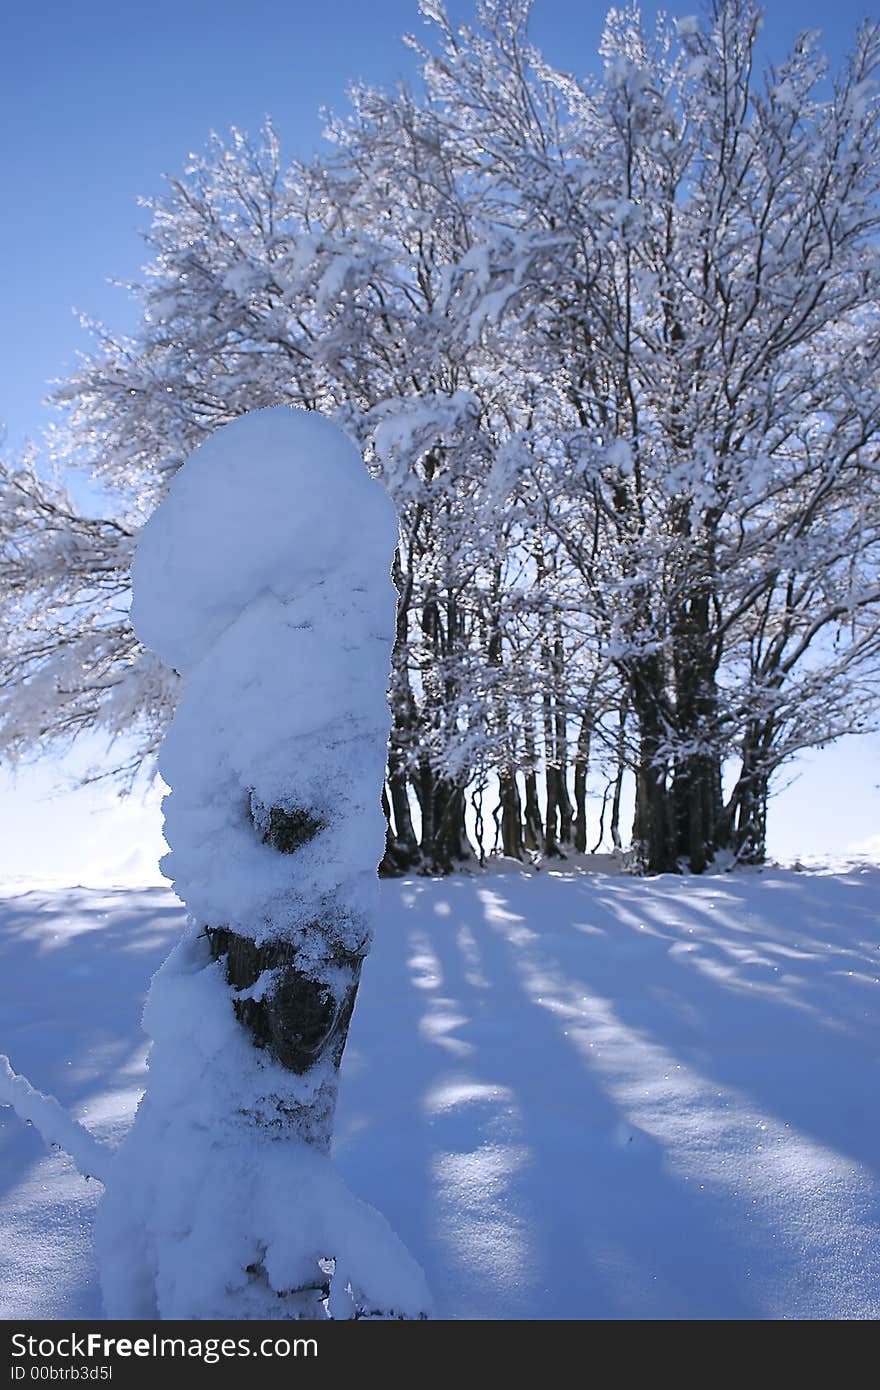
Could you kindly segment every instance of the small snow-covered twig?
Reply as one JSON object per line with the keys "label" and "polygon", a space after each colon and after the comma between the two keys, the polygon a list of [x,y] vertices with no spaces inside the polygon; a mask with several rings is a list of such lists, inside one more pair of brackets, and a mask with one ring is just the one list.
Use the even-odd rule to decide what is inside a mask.
{"label": "small snow-covered twig", "polygon": [[0,1104],[11,1106],[22,1120],[33,1125],[48,1146],[62,1150],[68,1154],[84,1178],[95,1178],[106,1184],[112,1161],[112,1151],[101,1144],[81,1125],[68,1114],[56,1099],[35,1089],[26,1078],[15,1072],[4,1054],[0,1054]]}
{"label": "small snow-covered twig", "polygon": [[240,1001],[247,1000],[261,1001],[266,995],[271,992],[275,984],[279,973],[277,969],[264,969],[256,981],[250,987],[238,989],[233,992],[235,999]]}

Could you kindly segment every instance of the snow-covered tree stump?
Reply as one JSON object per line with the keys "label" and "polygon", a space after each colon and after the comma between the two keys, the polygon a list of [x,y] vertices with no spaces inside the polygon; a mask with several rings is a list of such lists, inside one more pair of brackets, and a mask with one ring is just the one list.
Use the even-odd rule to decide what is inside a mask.
{"label": "snow-covered tree stump", "polygon": [[380,804],[389,724],[386,690],[396,607],[389,566],[398,534],[394,508],[347,438],[329,421],[305,411],[282,407],[252,413],[220,429],[184,465],[142,534],[133,570],[133,622],[141,640],[184,677],[183,694],[160,755],[160,769],[171,790],[163,806],[170,853],[162,863],[189,912],[186,936],[153,980],[144,1021],[152,1040],[149,1086],[99,1209],[98,1242],[106,1307],[110,1317],[274,1318],[424,1315],[429,1301],[421,1272],[377,1213],[349,1194],[328,1160],[340,1062],[371,929],[385,826]]}

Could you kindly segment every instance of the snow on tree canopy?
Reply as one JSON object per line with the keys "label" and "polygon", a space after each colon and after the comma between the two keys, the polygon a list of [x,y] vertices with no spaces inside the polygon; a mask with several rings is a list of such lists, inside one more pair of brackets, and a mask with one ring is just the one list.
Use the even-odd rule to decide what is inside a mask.
{"label": "snow on tree canopy", "polygon": [[[375,871],[384,849],[384,821],[379,804],[390,721],[385,697],[396,609],[389,567],[397,537],[396,513],[382,486],[370,477],[355,447],[332,422],[299,408],[277,407],[249,414],[221,428],[190,457],[142,533],[133,568],[132,620],[139,638],[187,678],[184,696],[163,747],[158,766],[172,793],[165,800],[165,834],[172,851],[162,863],[191,913],[202,921],[246,928],[257,940],[294,934],[328,895],[350,916],[353,936],[364,939],[363,909],[375,890]],[[272,808],[307,809],[323,829],[294,856],[279,854],[255,835],[253,822]]]}

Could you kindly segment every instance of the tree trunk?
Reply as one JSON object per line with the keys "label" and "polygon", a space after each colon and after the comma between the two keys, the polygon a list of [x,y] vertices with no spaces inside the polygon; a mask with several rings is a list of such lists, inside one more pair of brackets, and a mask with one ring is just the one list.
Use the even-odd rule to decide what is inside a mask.
{"label": "tree trunk", "polygon": [[416,787],[422,819],[422,831],[420,851],[420,873],[445,876],[463,863],[473,860],[475,856],[467,837],[465,822],[465,792],[462,786],[436,773],[426,759],[420,766]]}
{"label": "tree trunk", "polygon": [[733,850],[739,862],[759,864],[764,862],[766,855],[767,811],[770,774],[767,764],[767,755],[773,744],[776,730],[770,720],[761,723],[752,723],[748,729],[743,743],[742,762],[740,774],[722,818],[726,847]]}
{"label": "tree trunk", "polygon": [[593,710],[589,706],[583,712],[578,738],[574,774],[575,814],[573,824],[573,842],[575,850],[579,853],[587,853],[587,782],[590,756]]}
{"label": "tree trunk", "polygon": [[[316,922],[319,951],[311,947],[304,967],[300,964],[297,948],[289,941],[272,940],[258,944],[254,939],[227,928],[206,928],[212,958],[225,960],[227,984],[240,996],[233,999],[235,1014],[249,1032],[254,1045],[271,1053],[286,1069],[301,1075],[314,1070],[318,1083],[296,1114],[284,1113],[299,1137],[325,1152],[329,1151],[337,1090],[336,1076],[344,1049],[359,982],[363,955],[343,945],[333,922]],[[273,806],[267,813],[252,804],[251,815],[264,843],[287,855],[312,840],[324,825],[308,811],[289,812]],[[261,991],[254,988],[265,975],[269,980]]]}
{"label": "tree trunk", "polygon": [[[564,857],[560,845],[559,819],[563,795],[559,768],[556,761],[555,732],[551,694],[546,689],[542,699],[545,767],[545,791],[546,795],[544,849],[545,857]],[[549,661],[545,661],[545,672],[549,672],[550,666]]]}
{"label": "tree trunk", "polygon": [[702,873],[712,860],[719,846],[719,830],[722,817],[722,803],[720,758],[711,753],[690,755],[676,764],[672,789],[672,806],[675,822],[675,840],[678,857],[687,859],[691,872]]}
{"label": "tree trunk", "polygon": [[507,767],[499,772],[499,797],[501,809],[501,841],[502,853],[506,856],[521,860],[524,852],[522,806],[517,784],[515,770]]}
{"label": "tree trunk", "polygon": [[631,667],[632,701],[639,722],[640,746],[633,838],[640,850],[646,870],[653,873],[676,872],[678,868],[670,802],[667,789],[667,760],[662,751],[664,731],[662,713],[664,703],[661,670],[657,656],[648,656]]}
{"label": "tree trunk", "polygon": [[392,744],[389,753],[388,789],[390,796],[383,789],[383,798],[388,826],[385,855],[379,867],[380,876],[387,877],[399,876],[408,873],[417,866],[420,854],[418,841],[413,824],[409,799],[408,780],[402,767],[399,752]]}
{"label": "tree trunk", "polygon": [[563,691],[564,651],[561,634],[556,636],[553,653],[555,766],[557,775],[555,791],[559,813],[559,840],[562,845],[571,846],[572,840],[573,808],[568,794],[567,777],[568,742],[565,700]]}
{"label": "tree trunk", "polygon": [[755,772],[742,790],[739,801],[733,846],[738,862],[762,865],[766,858],[767,811],[769,788],[769,779],[766,773]]}
{"label": "tree trunk", "polygon": [[526,753],[524,842],[527,849],[532,852],[537,852],[542,848],[544,832],[537,789],[537,776],[536,767],[537,759],[534,730],[529,715],[525,724],[525,747]]}
{"label": "tree trunk", "polygon": [[612,802],[610,825],[612,844],[615,850],[619,850],[623,847],[620,832],[620,812],[624,774],[626,770],[626,723],[629,701],[625,691],[620,705],[617,744],[617,763]]}
{"label": "tree trunk", "polygon": [[671,796],[677,857],[687,860],[692,873],[702,873],[714,857],[722,811],[721,757],[713,747],[717,706],[715,683],[716,659],[712,651],[708,630],[708,595],[704,592],[697,594],[676,618],[674,641],[674,661],[676,685],[676,722],[678,738],[687,751],[676,757]]}
{"label": "tree trunk", "polygon": [[[509,725],[508,698],[503,694],[504,684],[502,679],[492,707],[502,746],[506,745],[504,765],[499,769],[499,799],[501,816],[500,825],[502,854],[521,861],[524,848],[523,836],[522,807],[516,780],[515,755]],[[490,665],[500,671],[503,665],[503,645],[501,623],[501,590],[502,572],[500,562],[493,567],[490,618],[488,627],[487,658]]]}
{"label": "tree trunk", "polygon": [[705,513],[695,534],[690,505],[682,504],[674,518],[682,544],[680,598],[671,610],[672,666],[675,683],[675,730],[682,752],[675,752],[671,798],[676,854],[694,873],[702,873],[715,856],[722,813],[721,755],[717,744],[717,697],[716,680],[719,657],[718,640],[711,627],[714,561],[714,516]]}

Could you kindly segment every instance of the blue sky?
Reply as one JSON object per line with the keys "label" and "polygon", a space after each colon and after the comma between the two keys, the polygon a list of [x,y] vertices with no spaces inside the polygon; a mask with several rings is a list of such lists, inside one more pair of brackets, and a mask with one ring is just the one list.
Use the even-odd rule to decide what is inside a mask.
{"label": "blue sky", "polygon": [[[0,221],[0,332],[4,351],[0,387],[0,413],[11,447],[38,435],[50,417],[42,404],[49,379],[65,375],[89,341],[73,309],[125,331],[136,324],[136,311],[123,290],[107,285],[107,277],[136,278],[144,256],[139,234],[148,220],[137,198],[161,191],[163,174],[180,171],[190,150],[202,148],[210,131],[234,124],[253,131],[270,112],[287,152],[311,153],[321,142],[320,107],[344,108],[346,86],[356,78],[384,84],[415,77],[415,61],[399,37],[422,27],[415,0],[325,0],[250,0],[246,6],[221,0],[151,0],[150,5],[91,0],[69,3],[11,0],[1,18],[0,177],[6,213]],[[799,783],[780,797],[770,836],[779,853],[816,850],[829,829],[828,804],[834,804],[832,845],[839,850],[880,830],[878,740],[856,740],[808,760]],[[577,72],[593,68],[606,5],[574,0],[535,0],[532,33],[551,61]],[[826,48],[836,61],[870,8],[853,0],[800,0],[797,6],[769,1],[764,28],[764,51],[778,58],[801,28],[822,29]],[[54,773],[48,767],[18,788],[7,858],[23,851],[27,807],[33,803],[36,829]],[[68,802],[58,830],[93,804],[82,798]],[[700,4],[687,0],[667,7],[673,16],[694,13]],[[454,17],[467,19],[472,5],[458,1],[449,7]]]}
{"label": "blue sky", "polygon": [[[124,291],[107,285],[107,278],[136,279],[144,255],[139,235],[148,218],[136,199],[161,191],[163,174],[179,171],[189,151],[201,148],[212,128],[221,131],[234,124],[253,131],[270,112],[287,151],[309,154],[321,144],[320,107],[344,107],[346,86],[355,78],[386,84],[415,76],[415,57],[400,43],[403,32],[423,28],[415,0],[329,0],[322,5],[296,0],[251,0],[244,6],[223,0],[154,0],[148,5],[92,0],[10,1],[0,22],[0,50],[4,59],[0,92],[0,129],[7,133],[0,152],[0,180],[7,212],[0,223],[0,329],[5,350],[0,385],[0,416],[13,446],[38,433],[47,417],[41,404],[48,379],[65,374],[88,341],[73,309],[122,329],[133,326],[136,314]],[[583,0],[534,0],[533,35],[552,61],[579,72],[593,68],[606,5]],[[797,7],[770,2],[765,20],[765,48],[779,55],[800,28],[821,28],[833,57],[844,51],[866,6],[853,0],[799,0]],[[694,0],[668,7],[673,15],[694,12]],[[472,6],[457,0],[450,13],[467,19]]]}

